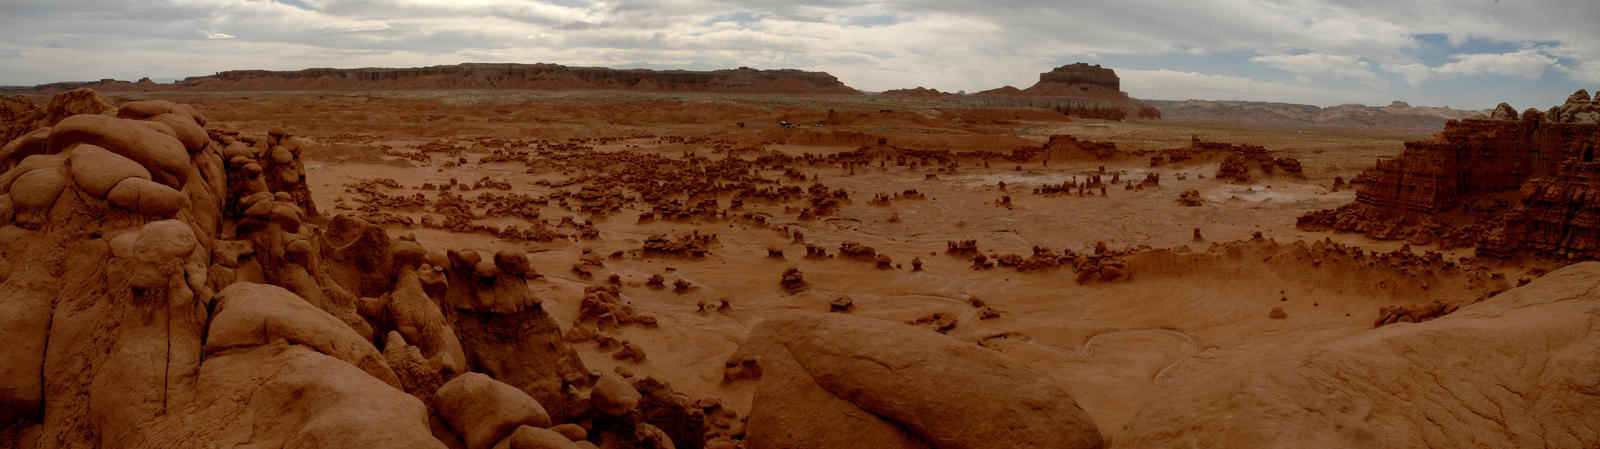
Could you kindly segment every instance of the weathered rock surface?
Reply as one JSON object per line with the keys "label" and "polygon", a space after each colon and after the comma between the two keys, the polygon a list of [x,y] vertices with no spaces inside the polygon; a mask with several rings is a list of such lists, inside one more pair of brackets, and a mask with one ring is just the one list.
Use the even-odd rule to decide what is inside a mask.
{"label": "weathered rock surface", "polygon": [[[426,359],[400,335],[416,328],[450,329],[438,305],[418,286],[412,292],[394,275],[419,270],[415,263],[358,277],[348,258],[332,257],[305,188],[295,140],[279,132],[263,139],[203,128],[204,118],[190,107],[164,102],[130,102],[112,118],[108,100],[91,91],[74,91],[54,98],[48,108],[32,110],[0,156],[0,302],[0,423],[7,441],[37,441],[47,447],[372,447],[445,448],[430,429],[428,404],[401,389],[432,385],[466,365],[464,352],[450,339],[418,341],[444,347],[436,359]],[[351,290],[380,295],[410,291],[422,313],[395,310],[394,302],[358,297]],[[377,260],[386,261],[389,239],[356,231],[379,251]],[[497,383],[536,407],[537,403],[517,388]],[[406,382],[389,366],[390,360],[403,363]],[[531,425],[551,424],[540,409]],[[390,358],[375,344],[381,337],[392,350]],[[477,447],[491,447],[498,437]]]}
{"label": "weathered rock surface", "polygon": [[1004,447],[1101,447],[1101,436],[1091,419],[1050,377],[988,349],[899,323],[840,314],[798,313],[761,323],[738,353],[740,357],[759,359],[764,371],[749,418],[747,441],[752,448],[816,447],[845,443],[875,447],[991,448]]}
{"label": "weathered rock surface", "polygon": [[[1534,114],[1523,114],[1523,118],[1451,121],[1442,132],[1430,139],[1408,142],[1400,157],[1380,161],[1357,179],[1362,183],[1355,202],[1335,209],[1312,212],[1299,218],[1301,228],[1360,232],[1379,239],[1407,239],[1421,243],[1441,243],[1447,246],[1478,246],[1489,254],[1504,255],[1524,249],[1563,255],[1562,246],[1575,248],[1574,257],[1590,257],[1597,242],[1584,230],[1593,228],[1586,216],[1588,180],[1586,164],[1593,163],[1596,150],[1600,148],[1600,125],[1538,117]],[[1587,98],[1570,100],[1564,108],[1588,102]],[[1506,215],[1518,202],[1523,206],[1511,216]]]}
{"label": "weathered rock surface", "polygon": [[490,449],[520,426],[548,427],[551,419],[539,403],[515,387],[480,373],[465,373],[446,383],[434,396],[434,403],[445,422],[462,437],[469,449]]}
{"label": "weathered rock surface", "polygon": [[216,353],[239,347],[258,346],[280,340],[293,344],[306,346],[360,368],[379,380],[400,390],[399,380],[376,348],[341,321],[280,287],[262,284],[236,283],[218,292],[204,350],[208,353]]}
{"label": "weathered rock surface", "polygon": [[1116,443],[1130,447],[1394,447],[1592,447],[1600,443],[1600,391],[1595,388],[1600,359],[1592,348],[1600,344],[1600,327],[1593,318],[1600,314],[1600,263],[1587,262],[1556,270],[1532,283],[1428,322],[1393,324],[1313,347],[1293,347],[1256,356],[1184,378],[1139,412]]}

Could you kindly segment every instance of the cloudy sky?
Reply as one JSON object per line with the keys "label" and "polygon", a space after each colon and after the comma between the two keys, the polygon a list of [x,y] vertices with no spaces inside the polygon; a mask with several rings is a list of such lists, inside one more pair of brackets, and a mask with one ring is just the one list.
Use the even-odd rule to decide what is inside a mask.
{"label": "cloudy sky", "polygon": [[970,92],[1006,85],[1026,87],[1051,67],[1083,60],[1116,69],[1131,96],[1152,99],[1238,99],[1334,105],[1344,103],[1383,105],[1397,99],[1419,105],[1485,108],[1505,100],[1519,108],[1553,106],[1578,88],[1600,89],[1600,0],[1581,0],[793,0],[0,0],[0,86],[75,80],[153,78],[160,81],[233,69],[291,70],[312,67],[407,67],[468,62],[551,62],[569,65],[667,69],[788,68],[827,71],[854,88],[872,91],[915,86]]}

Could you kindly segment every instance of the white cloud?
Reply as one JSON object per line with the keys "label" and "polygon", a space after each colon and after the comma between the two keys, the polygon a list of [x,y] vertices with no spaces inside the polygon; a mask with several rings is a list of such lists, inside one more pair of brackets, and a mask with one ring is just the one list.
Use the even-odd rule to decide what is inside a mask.
{"label": "white cloud", "polygon": [[1277,54],[1261,55],[1250,58],[1250,61],[1280,70],[1286,71],[1308,79],[1331,78],[1346,78],[1355,80],[1372,89],[1385,89],[1389,84],[1371,70],[1372,64],[1357,57],[1316,53],[1306,53],[1304,54]]}
{"label": "white cloud", "polygon": [[[1591,61],[1582,63],[1575,67],[1570,68],[1559,65],[1558,69],[1567,74],[1568,78],[1573,81],[1587,85],[1600,85],[1600,61]],[[1600,93],[1600,88],[1595,91]]]}
{"label": "white cloud", "polygon": [[1432,67],[1418,63],[1381,64],[1382,69],[1398,76],[1412,86],[1418,86],[1434,77],[1450,78],[1479,75],[1493,75],[1516,76],[1531,80],[1539,79],[1545,72],[1553,69],[1565,72],[1575,81],[1582,81],[1588,74],[1583,72],[1583,64],[1595,66],[1593,62],[1580,64],[1579,68],[1570,68],[1559,64],[1559,60],[1542,47],[1530,47],[1513,52],[1503,53],[1491,53],[1459,54],[1450,56],[1451,62]]}
{"label": "white cloud", "polygon": [[[795,68],[828,71],[854,87],[872,91],[920,85],[948,91],[975,91],[1006,85],[1026,87],[1051,66],[1080,60],[1115,66],[1137,60],[1140,68],[1161,68],[1169,59],[1178,70],[1142,72],[1145,79],[1181,83],[1182,88],[1125,81],[1129,93],[1145,98],[1264,98],[1241,85],[1325,104],[1392,99],[1396,89],[1422,90],[1433,79],[1504,75],[1533,79],[1553,68],[1577,83],[1600,79],[1600,34],[1594,26],[1600,0],[1525,0],[1499,2],[1338,0],[1125,0],[1106,2],[915,0],[170,0],[158,8],[120,0],[1,0],[0,43],[11,50],[0,84],[24,84],[83,79],[187,76],[241,68],[295,69],[308,67],[416,66],[474,61],[551,62],[572,65]],[[1530,45],[1519,51],[1475,54],[1473,49],[1431,68],[1414,55],[1423,51],[1439,52],[1415,36],[1440,32],[1457,45],[1481,41]],[[1219,62],[1231,65],[1229,78],[1195,73]],[[1209,91],[1201,82],[1217,82]]]}
{"label": "white cloud", "polygon": [[1381,64],[1380,68],[1385,71],[1395,74],[1411,86],[1415,87],[1430,79],[1434,76],[1433,68],[1424,64],[1416,63],[1395,63],[1391,64]]}
{"label": "white cloud", "polygon": [[1531,48],[1509,53],[1494,54],[1490,53],[1453,55],[1454,62],[1447,63],[1433,68],[1433,72],[1440,76],[1499,75],[1518,76],[1528,79],[1537,79],[1544,73],[1557,65],[1558,60],[1546,54],[1541,49]]}

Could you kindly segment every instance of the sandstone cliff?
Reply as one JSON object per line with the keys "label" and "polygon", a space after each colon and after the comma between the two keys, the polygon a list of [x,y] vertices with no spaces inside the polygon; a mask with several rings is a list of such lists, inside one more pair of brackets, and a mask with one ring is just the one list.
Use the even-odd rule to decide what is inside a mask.
{"label": "sandstone cliff", "polygon": [[1438,241],[1449,246],[1478,245],[1491,254],[1505,254],[1522,249],[1592,259],[1595,239],[1587,212],[1600,198],[1587,193],[1594,177],[1589,173],[1600,139],[1600,125],[1594,119],[1592,102],[1583,91],[1548,114],[1531,109],[1520,115],[1504,103],[1487,119],[1480,118],[1449,122],[1444,131],[1432,138],[1407,143],[1403,154],[1393,159],[1379,161],[1356,180],[1361,185],[1354,203],[1332,210],[1317,211],[1299,218],[1301,227],[1361,232],[1376,238],[1403,238],[1424,242]]}

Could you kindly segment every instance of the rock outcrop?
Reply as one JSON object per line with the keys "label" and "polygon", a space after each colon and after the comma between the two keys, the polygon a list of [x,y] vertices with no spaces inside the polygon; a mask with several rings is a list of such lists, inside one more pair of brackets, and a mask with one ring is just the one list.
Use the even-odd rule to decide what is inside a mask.
{"label": "rock outcrop", "polygon": [[[485,448],[505,443],[517,428],[587,420],[593,412],[587,402],[588,373],[525,283],[533,274],[524,255],[506,250],[487,258],[467,249],[432,253],[411,240],[391,240],[381,228],[350,216],[320,217],[310,199],[299,158],[303,145],[281,129],[257,136],[206,127],[205,117],[190,107],[163,101],[138,101],[115,107],[97,92],[80,90],[57,95],[47,107],[30,110],[0,153],[0,331],[0,426],[11,443],[49,447],[195,447],[199,446]],[[599,435],[635,447],[659,446],[662,440],[646,422],[631,423],[626,432],[598,426]]]}
{"label": "rock outcrop", "polygon": [[[0,298],[7,343],[0,356],[6,374],[0,381],[1,426],[33,428],[23,432],[52,447],[137,447],[210,445],[444,447],[429,431],[426,404],[400,390],[398,378],[370,341],[370,330],[339,316],[340,310],[291,293],[300,278],[285,275],[274,287],[227,272],[242,243],[224,237],[277,243],[276,247],[254,246],[256,254],[282,255],[284,267],[314,268],[316,261],[303,256],[312,227],[301,225],[307,215],[284,194],[276,197],[254,171],[224,166],[220,135],[200,130],[205,119],[190,109],[162,102],[134,102],[110,112],[103,96],[88,90],[59,95],[0,152],[0,210]],[[232,206],[253,195],[250,208]]]}
{"label": "rock outcrop", "polygon": [[746,441],[750,449],[840,447],[915,448],[1101,447],[1102,437],[1092,421],[1050,377],[988,349],[900,323],[841,314],[797,313],[758,324],[734,358],[759,361],[761,375],[747,425]]}
{"label": "rock outcrop", "polygon": [[1312,347],[1291,347],[1258,354],[1218,368],[1181,377],[1167,392],[1140,410],[1117,440],[1118,446],[1162,448],[1197,447],[1267,448],[1272,447],[1592,447],[1600,444],[1600,394],[1593,379],[1600,362],[1593,348],[1600,343],[1600,328],[1592,318],[1600,313],[1600,262],[1569,265],[1524,286],[1428,322],[1391,324]]}
{"label": "rock outcrop", "polygon": [[[1536,226],[1552,227],[1551,221],[1563,215],[1577,221],[1577,227],[1587,227],[1578,211],[1587,200],[1581,192],[1587,182],[1582,165],[1593,162],[1596,150],[1600,148],[1600,124],[1550,121],[1551,115],[1527,114],[1497,114],[1498,119],[1475,119],[1450,122],[1444,131],[1430,139],[1408,142],[1400,157],[1380,161],[1356,180],[1362,182],[1355,202],[1337,209],[1313,212],[1300,218],[1300,227],[1359,232],[1377,238],[1400,238],[1462,246],[1478,245],[1503,218],[1513,221],[1506,231],[1498,231],[1491,252],[1504,253],[1523,247],[1518,242],[1570,238],[1566,237],[1536,237],[1527,240],[1519,234],[1542,232]],[[1502,217],[1517,201],[1528,204],[1517,217]],[[1577,111],[1586,101],[1569,100],[1568,106]],[[1559,203],[1571,212],[1546,211]],[[1529,219],[1546,223],[1529,228]],[[1539,196],[1517,200],[1519,193]],[[1553,199],[1551,195],[1567,195],[1569,199]],[[1498,111],[1513,111],[1508,105]],[[1534,178],[1541,181],[1525,187]]]}
{"label": "rock outcrop", "polygon": [[79,88],[124,92],[178,92],[353,90],[472,89],[583,90],[620,90],[662,92],[770,93],[803,94],[860,94],[827,73],[795,70],[759,70],[747,68],[707,71],[620,69],[593,67],[570,67],[554,64],[499,64],[470,63],[456,65],[413,68],[310,69],[295,71],[240,70],[223,72],[208,76],[189,77],[171,84],[133,83],[112,80],[48,84],[29,87],[0,89],[0,93],[52,94]]}

